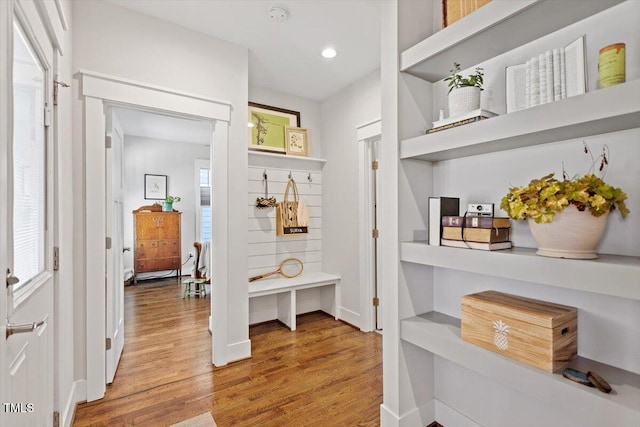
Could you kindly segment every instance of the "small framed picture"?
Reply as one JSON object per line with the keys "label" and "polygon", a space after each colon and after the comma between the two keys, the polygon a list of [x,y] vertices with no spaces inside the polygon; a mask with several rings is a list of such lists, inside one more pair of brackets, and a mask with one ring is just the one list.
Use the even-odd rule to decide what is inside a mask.
{"label": "small framed picture", "polygon": [[148,200],[164,200],[167,195],[167,175],[144,174],[144,198]]}
{"label": "small framed picture", "polygon": [[300,128],[296,127],[286,127],[285,129],[286,155],[308,156],[308,133],[307,129]]}

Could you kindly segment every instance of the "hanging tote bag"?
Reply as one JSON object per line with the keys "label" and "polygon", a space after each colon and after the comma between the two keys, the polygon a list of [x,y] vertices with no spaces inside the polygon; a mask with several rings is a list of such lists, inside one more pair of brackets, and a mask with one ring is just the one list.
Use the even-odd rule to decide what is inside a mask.
{"label": "hanging tote bag", "polygon": [[[288,236],[304,234],[308,234],[309,215],[305,204],[299,198],[296,182],[290,177],[286,187],[283,201],[277,203],[276,208],[276,232],[277,236]],[[289,193],[292,188],[293,195],[293,201],[289,201]]]}

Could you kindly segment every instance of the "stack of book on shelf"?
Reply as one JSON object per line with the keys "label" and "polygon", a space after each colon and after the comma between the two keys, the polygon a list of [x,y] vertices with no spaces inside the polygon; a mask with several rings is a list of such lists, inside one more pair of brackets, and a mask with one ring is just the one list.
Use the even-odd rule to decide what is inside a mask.
{"label": "stack of book on shelf", "polygon": [[586,90],[585,53],[585,40],[584,35],[566,46],[546,51],[531,58],[524,63],[506,67],[506,85],[507,113],[509,113],[578,95],[584,94]]}
{"label": "stack of book on shelf", "polygon": [[442,216],[442,232],[441,245],[454,247],[487,250],[495,250],[508,249],[512,247],[510,239],[510,219],[506,217],[472,216]]}
{"label": "stack of book on shelf", "polygon": [[475,122],[496,116],[498,115],[488,110],[478,109],[464,114],[451,117],[433,122],[433,127],[425,132],[428,134]]}

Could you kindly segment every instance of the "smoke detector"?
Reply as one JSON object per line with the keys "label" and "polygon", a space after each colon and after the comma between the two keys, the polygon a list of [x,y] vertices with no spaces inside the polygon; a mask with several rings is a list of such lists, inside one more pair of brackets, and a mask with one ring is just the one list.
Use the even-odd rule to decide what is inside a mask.
{"label": "smoke detector", "polygon": [[268,9],[269,16],[272,21],[277,22],[285,22],[288,16],[288,12],[283,7],[275,5],[271,5]]}

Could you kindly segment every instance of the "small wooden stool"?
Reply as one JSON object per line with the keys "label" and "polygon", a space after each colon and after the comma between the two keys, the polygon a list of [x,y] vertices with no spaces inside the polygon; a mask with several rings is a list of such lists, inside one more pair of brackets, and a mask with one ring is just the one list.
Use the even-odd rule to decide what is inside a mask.
{"label": "small wooden stool", "polygon": [[[206,280],[204,279],[189,278],[182,281],[184,286],[183,299],[191,295],[206,296],[206,288],[205,284]],[[193,287],[192,289],[192,285],[196,285]]]}

